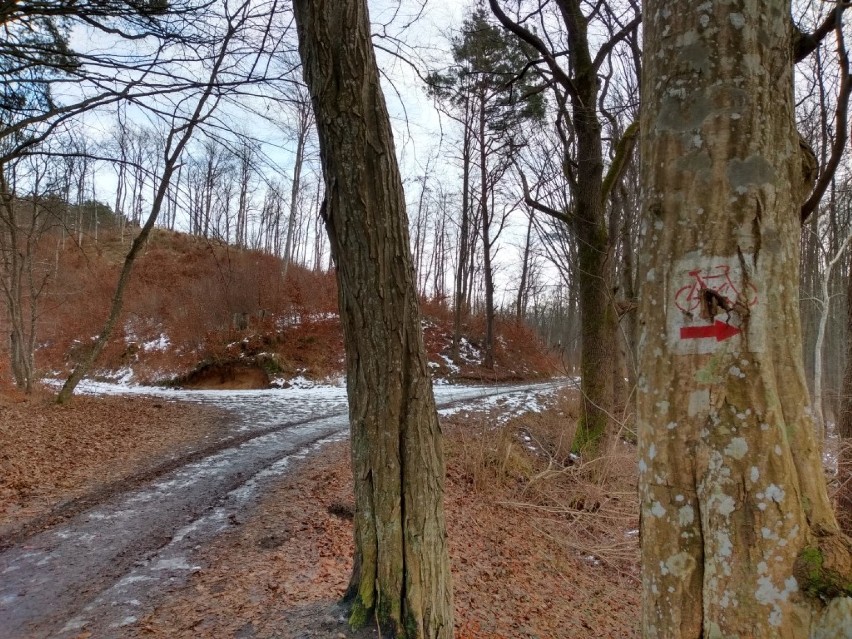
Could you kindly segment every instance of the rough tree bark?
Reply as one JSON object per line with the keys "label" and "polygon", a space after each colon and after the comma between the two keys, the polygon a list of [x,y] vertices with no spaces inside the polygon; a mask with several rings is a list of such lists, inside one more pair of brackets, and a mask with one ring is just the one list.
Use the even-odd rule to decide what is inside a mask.
{"label": "rough tree bark", "polygon": [[[612,295],[613,268],[611,243],[607,227],[602,131],[598,112],[601,89],[600,65],[607,52],[639,22],[637,17],[619,34],[606,41],[594,56],[588,27],[590,19],[583,13],[584,3],[579,0],[560,0],[556,2],[567,36],[567,55],[570,73],[559,65],[558,57],[538,35],[508,17],[498,0],[489,0],[489,6],[502,25],[537,51],[553,76],[554,81],[569,98],[563,109],[569,110],[575,143],[574,155],[566,145],[564,165],[573,167],[569,180],[572,197],[572,209],[567,212],[545,211],[566,222],[576,238],[578,247],[577,273],[581,332],[581,392],[583,396],[582,411],[572,447],[593,459],[605,450],[605,440],[614,405],[613,377],[617,321]],[[543,209],[527,195],[526,202],[538,211]]]}
{"label": "rough tree bark", "polygon": [[642,171],[645,241],[640,260],[640,372],[638,404],[643,587],[643,637],[844,638],[852,621],[852,569],[848,538],[840,534],[828,497],[803,368],[798,302],[799,207],[806,195],[794,116],[790,0],[737,0],[699,5],[645,0],[645,66],[642,93]]}
{"label": "rough tree bark", "polygon": [[406,638],[451,638],[453,631],[452,594],[443,508],[444,465],[441,438],[423,344],[402,184],[398,169],[390,126],[370,37],[369,17],[365,0],[295,0],[294,7],[305,80],[311,92],[317,124],[326,190],[324,217],[337,268],[340,311],[346,349],[355,496],[355,565],[346,598],[351,604],[350,625],[362,626],[375,618],[383,632]]}

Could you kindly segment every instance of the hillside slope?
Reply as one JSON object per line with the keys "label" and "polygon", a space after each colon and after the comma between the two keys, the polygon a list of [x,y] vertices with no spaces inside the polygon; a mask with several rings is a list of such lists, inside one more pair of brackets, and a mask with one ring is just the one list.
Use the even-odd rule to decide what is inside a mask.
{"label": "hillside slope", "polygon": [[[249,388],[339,377],[344,371],[342,337],[337,312],[337,296],[333,273],[313,271],[291,264],[284,279],[280,260],[263,252],[244,250],[212,240],[157,228],[136,265],[117,330],[93,372],[96,377],[146,383],[173,382],[196,388],[223,387]],[[114,232],[102,234],[97,243],[87,237],[82,245],[48,236],[42,244],[43,261],[52,263],[47,292],[40,302],[36,366],[46,376],[63,376],[103,324],[128,241]],[[437,379],[515,380],[548,377],[557,370],[556,361],[530,329],[511,320],[499,323],[495,369],[484,370],[479,345],[485,332],[482,319],[473,315],[466,320],[460,362],[450,360],[451,316],[445,302],[435,300],[422,303],[424,336],[433,371]],[[3,352],[0,379],[8,380],[8,354]]]}

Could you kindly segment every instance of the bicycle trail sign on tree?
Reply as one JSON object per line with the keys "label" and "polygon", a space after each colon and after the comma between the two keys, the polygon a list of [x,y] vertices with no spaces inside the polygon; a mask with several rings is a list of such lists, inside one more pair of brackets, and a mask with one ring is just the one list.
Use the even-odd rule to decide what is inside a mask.
{"label": "bicycle trail sign on tree", "polygon": [[763,306],[760,293],[749,275],[754,268],[752,255],[710,256],[692,253],[678,261],[668,280],[666,305],[668,311],[667,342],[677,354],[707,354],[719,351],[744,350],[750,352],[763,351],[762,344],[757,342],[749,328],[764,321]]}

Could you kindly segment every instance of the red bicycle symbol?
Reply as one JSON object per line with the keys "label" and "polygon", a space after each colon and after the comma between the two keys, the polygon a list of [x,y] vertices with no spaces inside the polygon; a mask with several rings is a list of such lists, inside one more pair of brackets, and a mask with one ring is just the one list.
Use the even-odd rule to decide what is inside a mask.
{"label": "red bicycle symbol", "polygon": [[713,291],[724,299],[726,303],[723,307],[731,310],[738,301],[745,303],[750,307],[757,303],[757,290],[750,282],[746,282],[744,287],[746,295],[736,286],[730,277],[730,267],[726,265],[719,265],[708,268],[704,271],[697,269],[687,272],[693,279],[691,283],[678,290],[675,296],[675,305],[684,312],[690,313],[697,309],[703,300],[703,292],[708,290]]}

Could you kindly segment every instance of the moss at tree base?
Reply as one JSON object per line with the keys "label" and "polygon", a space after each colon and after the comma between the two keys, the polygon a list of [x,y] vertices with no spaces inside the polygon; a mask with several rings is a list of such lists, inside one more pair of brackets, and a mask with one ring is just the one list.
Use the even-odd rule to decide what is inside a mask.
{"label": "moss at tree base", "polygon": [[794,571],[801,590],[810,596],[826,600],[844,596],[852,596],[852,575],[844,570],[837,570],[831,567],[831,562],[827,562],[823,549],[817,546],[808,546],[800,552],[795,564]]}
{"label": "moss at tree base", "polygon": [[348,621],[349,625],[352,630],[358,630],[366,626],[373,614],[373,610],[372,607],[366,607],[361,600],[360,597],[356,597],[351,603],[350,605]]}
{"label": "moss at tree base", "polygon": [[599,456],[601,450],[606,431],[606,419],[594,420],[585,416],[578,421],[577,428],[572,445],[572,453],[593,459]]}

